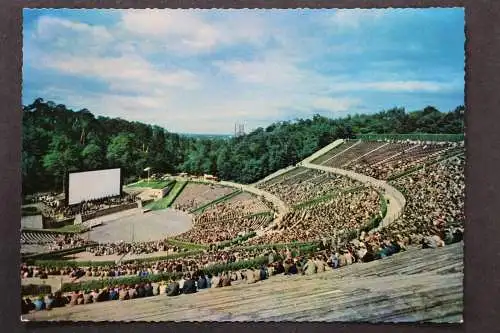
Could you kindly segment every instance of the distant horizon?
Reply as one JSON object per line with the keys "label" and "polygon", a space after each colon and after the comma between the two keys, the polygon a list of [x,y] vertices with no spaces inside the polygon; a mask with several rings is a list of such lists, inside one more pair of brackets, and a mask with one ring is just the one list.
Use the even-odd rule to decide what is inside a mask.
{"label": "distant horizon", "polygon": [[403,104],[408,111],[431,105],[444,112],[464,104],[465,26],[464,8],[429,8],[425,9],[260,10],[111,10],[23,9],[23,83],[22,100],[25,105],[41,95],[46,100],[56,100],[72,109],[88,108],[93,114],[158,125],[176,133],[191,133],[223,134],[234,131],[234,124],[243,122],[249,131],[275,122],[312,117],[315,113],[332,119],[357,114],[371,114]]}
{"label": "distant horizon", "polygon": [[[233,137],[235,136],[234,129],[232,133],[220,133],[186,132],[179,132],[173,131],[166,127],[158,124],[139,121],[144,124],[153,126],[157,126],[161,127],[170,133],[174,133],[179,135],[190,136],[214,136]],[[365,115],[372,115],[395,108],[404,109],[406,113],[416,112],[422,110],[427,107],[436,107],[432,105],[427,105],[415,110],[409,110],[401,106],[394,106],[391,108],[380,110],[370,113],[360,113],[344,115],[340,115],[334,118],[323,115],[319,115],[333,120],[340,119],[348,116]],[[279,122],[292,122],[298,120],[312,119],[315,115],[309,115],[308,117],[291,119],[283,120],[277,120],[273,122],[254,128],[245,128],[245,135],[254,131],[259,127],[264,129],[273,124]],[[82,108],[86,109],[95,116],[100,117],[107,117],[111,119],[122,119],[126,121],[135,121],[119,117],[112,117],[105,115],[99,115],[86,108]],[[449,110],[440,110],[436,108],[439,112],[445,113],[447,112],[451,112],[455,109],[462,106],[465,107],[465,104],[460,104]],[[46,100],[42,98],[44,102],[52,102],[56,104],[61,104],[51,100]],[[70,109],[74,112],[78,112],[83,109],[78,110]],[[23,104],[23,108],[24,107],[32,103],[33,101],[27,104]],[[68,106],[66,106],[69,110]]]}

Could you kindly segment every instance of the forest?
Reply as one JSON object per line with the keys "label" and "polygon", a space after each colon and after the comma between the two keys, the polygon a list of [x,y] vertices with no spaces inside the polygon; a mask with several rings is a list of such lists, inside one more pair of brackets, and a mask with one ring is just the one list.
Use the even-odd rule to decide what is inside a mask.
{"label": "forest", "polygon": [[23,106],[22,169],[23,195],[44,191],[62,192],[65,186],[65,174],[69,172],[114,167],[121,167],[125,184],[144,176],[144,168],[151,167],[153,172],[170,173],[187,172],[191,174],[213,174],[224,180],[230,180],[241,183],[251,183],[279,169],[295,164],[315,151],[340,138],[352,138],[360,134],[389,134],[426,133],[459,134],[464,133],[464,106],[459,106],[450,112],[442,112],[429,105],[422,110],[408,112],[403,108],[395,108],[368,115],[356,115],[333,119],[318,115],[310,119],[276,122],[264,128],[259,128],[243,136],[227,138],[207,138],[177,134],[159,126],[100,116],[96,117],[87,109],[75,111],[63,105],[37,98],[32,104]]}

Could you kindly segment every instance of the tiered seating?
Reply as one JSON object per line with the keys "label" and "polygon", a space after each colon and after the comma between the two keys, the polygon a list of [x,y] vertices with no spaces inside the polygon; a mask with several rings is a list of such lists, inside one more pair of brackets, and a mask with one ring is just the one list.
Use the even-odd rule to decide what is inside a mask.
{"label": "tiered seating", "polygon": [[216,184],[188,183],[179,196],[175,201],[174,208],[182,210],[190,210],[201,206],[233,192],[234,189]]}
{"label": "tiered seating", "polygon": [[[233,282],[233,287],[214,288],[181,297],[167,297],[162,295],[129,301],[111,301],[75,306],[69,306],[23,315],[27,320],[56,321],[118,321],[122,320],[139,321],[320,321],[347,321],[362,322],[385,321],[391,322],[410,321],[438,321],[444,323],[457,322],[462,319],[463,303],[463,244],[455,244],[437,251],[419,250],[411,250],[375,262],[351,265],[346,267],[310,276],[274,276],[267,280],[254,284]],[[230,303],[231,313],[227,312]]]}
{"label": "tiered seating", "polygon": [[279,231],[275,233],[268,233],[253,239],[249,242],[253,244],[287,243],[295,241],[312,241],[342,233],[347,234],[349,230],[357,230],[371,220],[374,216],[380,212],[380,200],[379,193],[372,189],[366,188],[365,189],[352,193],[341,194],[327,201],[319,203],[301,210],[297,210],[287,213],[283,218],[279,227]]}
{"label": "tiered seating", "polygon": [[21,236],[21,243],[24,244],[42,244],[51,243],[55,241],[56,239],[56,235],[51,233],[36,232],[26,231],[22,231]]}
{"label": "tiered seating", "polygon": [[449,145],[437,144],[418,144],[408,149],[401,154],[392,157],[379,164],[382,165],[392,164],[396,161],[401,164],[404,163],[411,163],[422,159],[430,156],[435,153],[441,152],[449,148]]}
{"label": "tiered seating", "polygon": [[274,183],[279,182],[287,178],[291,178],[308,171],[308,169],[303,167],[297,167],[285,173],[268,180],[264,182],[260,183],[258,187],[270,185]]}
{"label": "tiered seating", "polygon": [[351,162],[347,165],[347,169],[348,168],[353,165],[364,165],[369,166],[395,156],[395,155],[399,154],[408,149],[415,146],[415,144],[409,143],[391,143],[384,146],[364,156],[357,160]]}
{"label": "tiered seating", "polygon": [[259,215],[255,216],[245,216],[223,217],[219,219],[200,219],[196,220],[192,229],[176,237],[177,239],[195,243],[209,244],[233,239],[240,235],[255,231],[267,226],[272,221],[273,217],[270,215]]}
{"label": "tiered seating", "polygon": [[217,210],[233,210],[235,211],[240,210],[244,212],[244,215],[248,215],[270,211],[267,205],[257,197],[247,192],[243,192],[218,205]]}
{"label": "tiered seating", "polygon": [[359,185],[356,181],[320,170],[308,169],[308,170],[293,177],[282,179],[281,181],[275,182],[269,185],[265,184],[258,186],[262,189],[278,197],[285,202],[291,205],[298,204],[324,195],[331,192],[345,189]]}
{"label": "tiered seating", "polygon": [[355,145],[351,148],[341,153],[330,160],[321,164],[328,166],[338,168],[342,168],[346,164],[358,158],[359,158],[373,150],[383,146],[387,144],[386,142],[382,142],[368,141],[366,142],[364,141]]}
{"label": "tiered seating", "polygon": [[416,235],[437,234],[442,237],[443,227],[463,227],[465,219],[464,211],[465,191],[465,176],[464,172],[465,156],[458,156],[428,167],[405,177],[400,178],[391,183],[404,190],[407,202],[403,216],[401,220],[389,225],[387,232],[393,234],[398,233],[410,237]]}
{"label": "tiered seating", "polygon": [[317,164],[324,164],[327,162],[336,155],[353,146],[354,145],[359,143],[360,142],[356,140],[352,140],[350,141],[346,141],[338,146],[332,149],[323,155],[316,159],[312,161],[312,163]]}

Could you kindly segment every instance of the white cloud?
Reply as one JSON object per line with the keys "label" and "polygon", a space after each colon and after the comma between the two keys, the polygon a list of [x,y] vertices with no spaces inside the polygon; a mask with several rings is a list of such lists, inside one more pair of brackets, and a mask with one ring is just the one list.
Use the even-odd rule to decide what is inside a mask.
{"label": "white cloud", "polygon": [[341,9],[333,11],[335,12],[329,18],[327,22],[339,28],[357,29],[363,24],[372,23],[377,21],[381,19],[387,11],[386,9]]}
{"label": "white cloud", "polygon": [[250,61],[240,61],[236,60],[230,61],[215,61],[214,65],[222,71],[235,77],[238,81],[248,83],[253,83],[271,85],[278,85],[276,84],[288,85],[296,83],[302,79],[304,79],[303,74],[293,63],[287,62],[287,59],[283,58],[279,59],[270,59]]}
{"label": "white cloud", "polygon": [[100,79],[110,84],[110,88],[114,90],[143,91],[147,91],[169,87],[178,87],[188,89],[193,89],[199,86],[196,75],[186,70],[171,70],[155,67],[150,63],[139,57],[133,56],[124,56],[113,58],[83,57],[52,55],[41,59],[37,66],[58,70],[63,73],[93,78]]}
{"label": "white cloud", "polygon": [[313,99],[311,103],[312,107],[322,110],[333,112],[339,112],[352,111],[353,107],[354,107],[360,104],[360,100],[356,99],[348,98],[342,98],[322,97],[318,97]]}
{"label": "white cloud", "polygon": [[111,32],[104,26],[93,26],[87,24],[49,16],[41,16],[38,21],[32,37],[40,43],[47,43],[53,48],[69,53],[95,53],[103,50],[103,48],[112,43],[115,39]]}
{"label": "white cloud", "polygon": [[368,91],[391,92],[395,93],[400,92],[440,92],[453,90],[460,86],[457,82],[451,82],[421,81],[406,81],[403,80],[399,81],[390,81],[368,82],[339,81],[330,85],[329,91],[332,92]]}
{"label": "white cloud", "polygon": [[263,20],[256,17],[241,16],[237,11],[231,16],[226,15],[208,20],[204,15],[208,11],[198,10],[169,10],[149,9],[147,10],[132,10],[124,12],[120,24],[128,33],[158,43],[168,49],[183,53],[191,53],[208,52],[221,45],[228,45],[236,43],[246,43],[259,44],[265,40],[265,35],[269,36],[270,31],[266,31]]}
{"label": "white cloud", "polygon": [[[91,25],[63,19],[41,16],[29,40],[30,57],[26,58],[30,65],[39,69],[49,69],[45,81],[49,81],[54,72],[75,77],[95,79],[105,83],[109,92],[96,93],[73,89],[54,80],[40,96],[76,108],[87,108],[97,115],[104,115],[160,125],[177,132],[231,133],[235,122],[245,122],[249,128],[265,126],[274,121],[298,117],[309,117],[318,110],[336,113],[354,112],[365,105],[359,96],[350,92],[373,91],[394,93],[409,92],[440,92],[460,86],[453,82],[445,83],[421,80],[407,80],[402,76],[387,76],[381,71],[380,81],[375,81],[374,75],[364,76],[358,82],[359,72],[343,77],[335,76],[331,73],[342,70],[343,62],[328,64],[329,74],[310,60],[329,51],[332,55],[353,50],[350,44],[326,42],[316,36],[308,36],[300,31],[301,26],[279,26],[260,13],[249,15],[248,11],[235,11],[229,15],[219,12],[189,10],[128,10],[119,12],[119,21],[107,26]],[[330,15],[330,24],[353,30],[363,23],[381,19],[383,11],[339,10]],[[252,50],[244,55],[239,48],[236,53],[216,53],[227,45]]]}

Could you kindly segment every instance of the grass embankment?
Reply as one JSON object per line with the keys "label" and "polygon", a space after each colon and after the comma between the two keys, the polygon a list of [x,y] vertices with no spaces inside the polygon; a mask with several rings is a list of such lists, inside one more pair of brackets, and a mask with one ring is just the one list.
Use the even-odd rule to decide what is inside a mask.
{"label": "grass embankment", "polygon": [[162,181],[150,180],[149,182],[146,180],[141,180],[139,182],[127,185],[126,187],[148,188],[157,189],[162,189],[168,186],[172,183],[175,181],[173,180],[164,180],[166,181],[160,180]]}
{"label": "grass embankment", "polygon": [[168,238],[167,241],[168,244],[173,246],[177,246],[177,247],[189,250],[194,250],[205,249],[209,247],[206,245],[194,243],[187,242],[175,239],[176,238]]}
{"label": "grass embankment", "polygon": [[187,184],[189,182],[185,181],[176,181],[174,186],[167,196],[157,201],[155,201],[145,206],[145,208],[153,210],[159,210],[169,208],[182,191]]}
{"label": "grass embankment", "polygon": [[[49,268],[82,267],[112,267],[116,265],[114,261],[82,261],[50,259],[36,259],[34,260],[30,260],[29,264],[45,268]],[[297,253],[309,252],[318,247],[319,243],[317,240],[313,242],[303,242],[281,243],[257,245],[242,245],[233,248],[236,250],[258,250],[275,248],[279,250],[285,248],[298,249],[294,251]],[[206,245],[194,244],[203,248],[193,249],[164,256],[142,258],[125,260],[121,264],[132,263],[141,263],[179,259],[203,253],[205,250]],[[246,238],[255,235],[252,233],[247,234],[226,242],[235,242],[237,245],[237,240],[243,240]],[[177,244],[187,244],[184,242],[177,241]]]}

